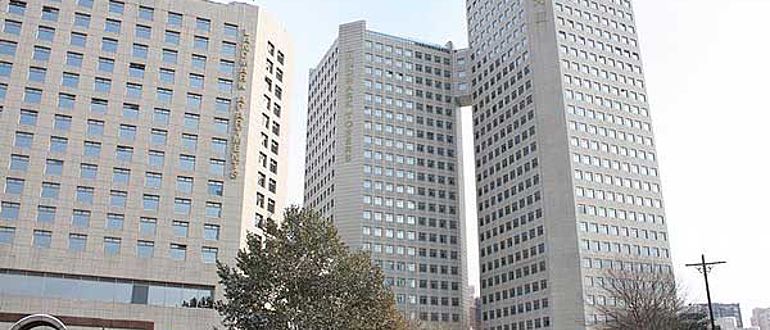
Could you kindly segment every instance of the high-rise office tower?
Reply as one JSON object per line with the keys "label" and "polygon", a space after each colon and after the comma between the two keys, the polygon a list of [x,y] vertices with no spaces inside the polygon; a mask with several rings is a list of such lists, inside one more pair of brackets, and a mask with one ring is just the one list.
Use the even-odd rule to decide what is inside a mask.
{"label": "high-rise office tower", "polygon": [[609,269],[663,272],[672,272],[656,153],[632,7],[628,0],[467,0],[467,13],[472,61],[471,94],[473,109],[481,278],[482,317],[485,329],[514,330],[546,328],[565,329],[585,329],[605,321],[593,306],[616,303],[601,290]]}
{"label": "high-rise office tower", "polygon": [[48,313],[77,328],[184,329],[209,329],[220,320],[210,303],[219,298],[214,260],[232,261],[248,231],[258,231],[260,222],[283,208],[285,191],[287,104],[292,53],[285,30],[256,6],[240,3],[225,4],[199,0],[119,1],[79,1],[3,0],[0,39],[0,166],[0,328],[30,313]]}
{"label": "high-rise office tower", "polygon": [[384,270],[387,285],[392,288],[399,308],[409,318],[422,320],[423,325],[454,329],[465,326],[467,310],[463,297],[466,280],[463,227],[461,211],[460,168],[456,94],[466,87],[458,69],[465,66],[466,51],[453,49],[451,43],[443,47],[367,30],[363,21],[341,25],[337,39],[315,69],[310,72],[306,166],[305,171],[305,205],[314,208],[333,221],[344,241],[353,248],[370,251],[374,262]]}

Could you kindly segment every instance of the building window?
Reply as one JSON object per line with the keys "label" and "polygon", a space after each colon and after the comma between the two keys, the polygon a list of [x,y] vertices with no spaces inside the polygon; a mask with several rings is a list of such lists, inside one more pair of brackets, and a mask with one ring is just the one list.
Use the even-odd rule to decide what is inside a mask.
{"label": "building window", "polygon": [[128,193],[124,191],[111,190],[110,193],[110,206],[116,208],[125,208],[128,196]]}
{"label": "building window", "polygon": [[148,51],[149,47],[146,45],[134,43],[132,46],[132,56],[134,57],[143,59],[147,59],[148,55]]}
{"label": "building window", "polygon": [[39,26],[38,28],[37,35],[37,40],[52,42],[54,38],[55,34],[55,29],[50,27],[43,26]]}
{"label": "building window", "polygon": [[170,110],[166,109],[159,108],[155,108],[153,112],[153,121],[155,124],[164,125],[168,125],[170,116]]}
{"label": "building window", "polygon": [[183,15],[178,13],[170,12],[169,11],[167,21],[167,25],[171,26],[172,27],[179,27],[182,25],[183,19]]}
{"label": "building window", "polygon": [[37,123],[38,113],[37,111],[27,110],[22,109],[20,112],[19,124],[21,125],[36,126]]}
{"label": "building window", "polygon": [[164,41],[169,44],[174,45],[179,45],[180,39],[180,33],[176,31],[166,30],[164,36]]}
{"label": "building window", "polygon": [[0,244],[12,244],[14,240],[15,232],[15,228],[13,227],[0,226]]}
{"label": "building window", "polygon": [[15,171],[26,172],[28,168],[29,164],[29,156],[24,155],[12,154],[10,160],[10,167],[9,165],[10,170]]}
{"label": "building window", "polygon": [[133,119],[138,119],[139,115],[139,106],[135,104],[124,103],[123,105],[123,109],[122,114],[124,118]]}
{"label": "building window", "polygon": [[217,154],[223,155],[226,153],[227,147],[227,140],[225,139],[216,138],[212,138],[212,151],[213,151]]}
{"label": "building window", "polygon": [[155,212],[158,211],[159,206],[160,196],[156,195],[152,195],[144,194],[143,197],[143,209],[146,211],[151,211]]}
{"label": "building window", "polygon": [[100,71],[112,73],[114,70],[115,61],[113,59],[100,57],[98,61],[98,64],[97,69]]}
{"label": "building window", "polygon": [[85,141],[84,144],[84,156],[90,157],[94,157],[98,158],[100,154],[101,148],[101,143],[92,141]]}
{"label": "building window", "polygon": [[92,98],[90,104],[90,111],[94,113],[100,114],[104,114],[107,113],[108,109],[108,101],[104,99],[102,99]]}
{"label": "building window", "polygon": [[25,181],[24,179],[7,177],[6,179],[5,192],[6,194],[19,195],[23,192]]}
{"label": "building window", "polygon": [[37,104],[41,103],[43,91],[39,89],[33,88],[28,88],[30,87],[26,88],[25,89],[24,98],[24,102],[29,103]]}
{"label": "building window", "polygon": [[129,66],[129,76],[135,78],[142,78],[144,77],[145,69],[145,65],[140,63],[130,63]]}
{"label": "building window", "polygon": [[77,202],[87,204],[93,204],[94,189],[93,187],[79,186],[78,186],[76,190],[76,198]]}
{"label": "building window", "polygon": [[86,250],[86,242],[88,238],[88,236],[81,234],[70,234],[70,242],[69,240],[70,247],[70,251],[75,252],[82,252]]}
{"label": "building window", "polygon": [[50,248],[51,243],[52,239],[52,232],[43,230],[33,230],[33,246],[40,248]]}
{"label": "building window", "polygon": [[125,6],[123,2],[118,1],[114,0],[110,0],[109,3],[109,12],[111,13],[120,14],[118,15],[123,14]]}
{"label": "building window", "polygon": [[143,6],[139,6],[139,15],[138,15],[140,19],[152,21],[154,17],[154,9],[150,7]]}
{"label": "building window", "polygon": [[176,190],[179,192],[183,193],[188,194],[192,193],[194,180],[192,177],[179,176],[177,177],[176,186]]}
{"label": "building window", "polygon": [[170,246],[170,258],[173,260],[180,261],[184,261],[186,258],[186,253],[187,247],[188,246],[179,244],[171,243]]}
{"label": "building window", "polygon": [[238,36],[238,26],[233,24],[225,23],[224,26],[224,36],[234,38]]}
{"label": "building window", "polygon": [[19,203],[9,202],[4,201],[0,203],[0,218],[7,220],[17,220],[19,215],[20,205]]}
{"label": "building window", "polygon": [[112,230],[122,230],[124,224],[125,216],[121,214],[109,213],[107,215],[106,224],[106,228]]}
{"label": "building window", "polygon": [[[47,47],[41,46],[35,46],[33,50],[33,60],[42,61],[48,61],[50,58],[51,49]],[[0,46],[2,43],[2,41],[0,41]]]}
{"label": "building window", "polygon": [[106,38],[102,38],[102,51],[103,51],[111,53],[116,53],[118,48],[118,40],[116,39],[108,38],[104,37]]}
{"label": "building window", "polygon": [[25,14],[27,4],[25,2],[17,0],[10,0],[8,4],[8,13],[14,14],[22,16]]}
{"label": "building window", "polygon": [[222,205],[221,203],[211,202],[207,202],[206,205],[206,215],[207,217],[216,218],[221,218],[222,214]]}
{"label": "building window", "polygon": [[102,136],[104,133],[104,122],[99,120],[88,119],[87,124],[88,128],[87,129],[88,135],[93,136]]}
{"label": "building window", "polygon": [[175,79],[175,71],[171,69],[163,68],[162,67],[159,71],[159,80],[164,83],[171,84],[173,84]]}
{"label": "building window", "polygon": [[49,223],[53,223],[55,220],[56,211],[56,207],[50,206],[39,205],[37,211],[37,221],[40,222]]}
{"label": "building window", "polygon": [[50,139],[50,151],[53,152],[57,152],[59,153],[66,152],[68,143],[68,139],[62,137],[52,136]]}
{"label": "building window", "polygon": [[130,176],[131,170],[126,168],[119,168],[115,167],[117,168],[113,168],[112,183],[115,185],[128,185],[128,184],[130,180]]}
{"label": "building window", "polygon": [[104,237],[104,253],[107,255],[117,255],[120,253],[121,243],[121,239],[116,237]]}
{"label": "building window", "polygon": [[15,56],[16,52],[17,44],[16,42],[4,40],[0,40],[0,55],[6,55]]}
{"label": "building window", "polygon": [[206,56],[194,54],[192,56],[192,67],[196,69],[203,70],[205,70],[206,64],[207,59]]}
{"label": "building window", "polygon": [[63,93],[59,93],[58,100],[58,107],[62,109],[73,109],[75,104],[76,98],[76,96],[72,94]]}
{"label": "building window", "polygon": [[98,166],[94,164],[81,163],[80,166],[80,178],[90,180],[96,179],[98,171]]}
{"label": "building window", "polygon": [[222,42],[221,55],[224,56],[230,57],[234,57],[236,53],[236,44],[231,42]]}
{"label": "building window", "polygon": [[3,61],[0,61],[0,77],[10,77],[12,70],[12,63]]}
{"label": "building window", "polygon": [[121,27],[121,21],[112,19],[106,19],[105,22],[104,31],[110,33],[120,33]]}
{"label": "building window", "polygon": [[162,175],[161,173],[151,172],[146,172],[145,175],[145,187],[147,188],[158,189],[161,187],[162,181]]}
{"label": "building window", "polygon": [[225,172],[225,166],[226,162],[225,160],[217,159],[210,159],[210,174],[214,175],[223,176]]}
{"label": "building window", "polygon": [[83,33],[76,32],[72,32],[71,34],[70,45],[80,47],[85,47],[86,45],[87,39],[87,35]]}
{"label": "building window", "polygon": [[178,221],[174,220],[173,222],[172,220],[172,228],[173,234],[177,237],[187,237],[188,233],[189,223],[184,221]]}
{"label": "building window", "polygon": [[110,91],[111,85],[111,80],[107,78],[98,77],[94,77],[94,90],[98,92],[107,93]]}
{"label": "building window", "polygon": [[173,91],[170,89],[161,88],[157,88],[157,91],[156,96],[157,100],[163,103],[170,103],[172,99],[173,95]]}
{"label": "building window", "polygon": [[203,263],[211,264],[216,263],[217,259],[218,249],[213,247],[202,247],[201,256],[202,254],[202,259]]}
{"label": "building window", "polygon": [[152,130],[151,128],[151,143],[152,143],[156,145],[164,145],[166,144],[167,136],[167,132],[166,130],[158,129],[153,128]]}
{"label": "building window", "polygon": [[79,83],[79,74],[64,72],[62,78],[62,86],[67,87],[73,88],[77,88]]}
{"label": "building window", "polygon": [[75,209],[74,211],[73,209],[72,221],[72,225],[79,228],[88,228],[90,223],[91,212],[87,210],[81,210]]}
{"label": "building window", "polygon": [[191,206],[192,203],[190,199],[180,198],[175,198],[174,205],[174,212],[177,214],[189,215],[190,214]]}
{"label": "building window", "polygon": [[24,132],[16,132],[15,135],[15,139],[14,146],[18,148],[27,149],[31,148],[31,147],[33,140],[34,135],[32,133]]}
{"label": "building window", "polygon": [[60,187],[60,183],[48,182],[42,182],[41,198],[51,199],[55,199],[54,200],[59,198]]}
{"label": "building window", "polygon": [[208,183],[208,189],[209,195],[216,196],[223,196],[223,185],[224,185],[222,181],[209,180]]}
{"label": "building window", "polygon": [[87,14],[83,13],[75,13],[74,22],[74,26],[87,29],[90,25],[91,16]]}
{"label": "building window", "polygon": [[199,94],[189,93],[187,95],[187,105],[188,109],[195,110],[201,110],[202,102],[202,95]]}
{"label": "building window", "polygon": [[138,241],[137,242],[137,256],[140,258],[152,258],[154,254],[154,242],[150,241],[146,241],[140,240]]}
{"label": "building window", "polygon": [[220,226],[215,224],[204,224],[204,231],[203,236],[205,240],[210,240],[215,241],[219,240],[220,230]]}
{"label": "building window", "polygon": [[28,79],[29,81],[38,82],[45,82],[46,74],[46,69],[44,68],[35,67],[31,67],[29,68]]}
{"label": "building window", "polygon": [[4,27],[3,31],[6,33],[14,35],[20,35],[21,33],[22,23],[17,21],[6,19],[4,23]]}
{"label": "building window", "polygon": [[180,154],[179,159],[179,167],[181,170],[190,171],[194,171],[195,169],[195,156],[192,155]]}
{"label": "building window", "polygon": [[155,168],[162,168],[164,165],[165,154],[163,151],[151,150],[148,153],[148,165]]}
{"label": "building window", "polygon": [[135,28],[135,37],[137,38],[150,39],[151,37],[151,27],[142,25],[137,25]]}
{"label": "building window", "polygon": [[206,37],[200,36],[195,36],[193,46],[195,49],[202,50],[204,51],[208,49],[209,41],[210,40]]}
{"label": "building window", "polygon": [[196,17],[196,29],[200,31],[201,31],[210,32],[211,22],[209,19],[203,18],[198,17],[197,19]]}
{"label": "building window", "polygon": [[154,236],[156,232],[157,224],[157,219],[153,218],[142,217],[141,219],[140,217],[139,229],[139,233],[142,235],[150,236]]}
{"label": "building window", "polygon": [[192,88],[199,88],[197,89],[203,88],[204,82],[204,77],[203,75],[195,74],[190,74],[189,77],[189,86]]}
{"label": "building window", "polygon": [[63,160],[53,159],[46,159],[45,164],[45,175],[56,176],[61,176],[64,171],[64,162]]}
{"label": "building window", "polygon": [[199,120],[199,115],[190,113],[185,113],[184,118],[184,127],[189,130],[197,131],[198,130]]}
{"label": "building window", "polygon": [[116,154],[115,156],[117,160],[124,162],[129,162],[132,160],[133,154],[133,147],[125,146],[117,146],[116,149]]}
{"label": "building window", "polygon": [[67,65],[78,68],[82,66],[83,64],[83,54],[72,52],[67,52],[67,57],[65,61]]}
{"label": "building window", "polygon": [[174,50],[167,49],[163,49],[162,54],[162,62],[168,64],[176,64],[178,60],[178,52]]}

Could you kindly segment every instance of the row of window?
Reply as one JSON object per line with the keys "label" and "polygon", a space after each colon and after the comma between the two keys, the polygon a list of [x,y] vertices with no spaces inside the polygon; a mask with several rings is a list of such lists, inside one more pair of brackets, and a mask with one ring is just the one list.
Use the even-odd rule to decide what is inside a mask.
{"label": "row of window", "polygon": [[[64,160],[50,158],[46,160],[46,166],[43,172],[44,174],[54,176],[61,176],[64,171]],[[196,170],[196,156],[187,154],[179,154],[178,165],[179,170],[192,172]],[[226,161],[222,159],[209,158],[209,174],[220,176],[225,176]],[[114,158],[121,162],[131,162],[133,158],[133,147],[123,146],[117,146]],[[29,163],[29,157],[24,155],[18,155],[11,158],[11,166],[20,171],[25,171]],[[80,163],[81,177],[91,179],[96,177],[97,173],[97,165],[86,163]],[[157,168],[163,168],[164,156],[162,152],[158,153],[151,150],[149,154],[148,165]],[[17,133],[17,139],[14,145],[19,148],[29,148],[31,145],[31,135]],[[59,152],[66,148],[66,140],[60,138],[52,141],[51,152]],[[86,155],[91,156],[98,155],[100,145],[94,144],[90,144],[85,152]],[[270,166],[271,172],[277,173],[277,163],[273,159]],[[268,169],[265,156],[263,167]]]}
{"label": "row of window", "polygon": [[[44,230],[34,230],[32,245],[38,248],[50,248],[52,243],[52,232]],[[103,238],[103,247],[105,255],[117,255],[121,253],[122,242],[122,238],[107,236]],[[75,252],[82,252],[86,250],[87,242],[88,238],[85,234],[71,233],[68,237],[69,250]],[[136,255],[140,258],[150,258],[154,257],[155,245],[155,241],[145,241],[139,240],[136,245]],[[187,257],[187,245],[172,243],[169,246],[169,258],[173,260],[184,261]],[[217,259],[218,247],[204,247],[200,250],[203,263],[215,263]],[[8,241],[0,241],[0,243],[13,243],[15,231],[12,227],[0,227],[0,238]]]}
{"label": "row of window", "polygon": [[[375,259],[373,259],[373,263],[378,266],[387,274],[395,272],[408,272],[412,273],[415,272],[455,276],[456,275],[460,275],[459,266],[454,266],[433,264],[417,263],[398,261]],[[365,242],[363,244],[363,249],[367,251],[371,251],[371,243]]]}
{"label": "row of window", "polygon": [[[95,202],[96,188],[89,186],[77,186],[75,190],[75,202],[84,205],[93,205]],[[109,197],[107,205],[118,208],[125,208],[128,203],[128,192],[119,190],[110,190]],[[142,205],[142,209],[147,212],[159,212],[160,204],[161,197],[158,195],[143,193],[141,199]],[[173,204],[173,210],[175,214],[184,215],[191,215],[193,201],[189,198],[175,197]],[[17,219],[21,205],[20,203],[2,201],[1,219]],[[9,195],[20,195],[24,188],[25,180],[16,178],[6,178],[4,192]],[[58,199],[60,188],[60,184],[52,182],[44,182],[41,191],[41,198]],[[205,213],[207,217],[214,218],[221,218],[222,214],[222,202],[205,201]],[[216,184],[208,187],[213,190],[221,188]]]}
{"label": "row of window", "polygon": [[574,178],[577,180],[581,180],[606,185],[646,191],[657,193],[661,193],[660,185],[656,183],[639,180],[606,174],[576,169],[574,172]]}
{"label": "row of window", "polygon": [[451,65],[451,58],[440,56],[436,54],[425,53],[409,49],[382,43],[377,41],[365,40],[364,43],[364,47],[368,49],[373,49],[379,52],[393,53],[397,56],[402,56],[410,58],[413,57],[419,60],[432,61],[438,64]]}
{"label": "row of window", "polygon": [[593,199],[600,201],[615,202],[615,203],[640,206],[651,208],[662,209],[662,201],[658,199],[630,194],[625,194],[621,192],[617,192],[611,191],[577,186],[575,189],[576,196],[580,198]]}
{"label": "row of window", "polygon": [[644,222],[656,224],[665,224],[665,219],[662,215],[658,215],[650,213],[646,213],[639,211],[625,210],[592,205],[578,204],[577,207],[577,213],[580,215],[596,216],[596,217],[613,219],[626,220],[638,222]]}
{"label": "row of window", "polygon": [[41,298],[70,299],[86,301],[126,304],[139,304],[172,307],[205,308],[213,308],[213,301],[214,287],[188,284],[154,282],[150,283],[143,280],[136,280],[66,274],[46,273],[1,269],[0,274],[0,292],[14,296],[28,296]]}

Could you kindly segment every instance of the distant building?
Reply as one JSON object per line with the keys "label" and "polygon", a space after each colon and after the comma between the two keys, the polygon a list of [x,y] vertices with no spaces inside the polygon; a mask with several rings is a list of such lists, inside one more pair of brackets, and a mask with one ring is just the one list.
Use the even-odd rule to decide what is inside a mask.
{"label": "distant building", "polygon": [[[741,313],[740,304],[727,304],[714,303],[712,306],[715,320],[724,318],[733,317],[737,320],[737,328],[743,328],[742,317]],[[696,304],[692,306],[695,307],[697,311],[708,315],[709,313],[708,304]]]}
{"label": "distant building", "polygon": [[473,303],[469,305],[469,320],[470,328],[474,330],[478,330],[482,329],[481,306],[481,297],[475,297]]}
{"label": "distant building", "polygon": [[752,326],[755,326],[762,330],[770,330],[770,308],[755,308],[752,312],[751,322]]}
{"label": "distant building", "polygon": [[744,328],[738,327],[738,320],[734,317],[722,317],[724,318],[719,318],[715,320],[715,322],[717,326],[720,330],[735,330],[742,329]]}

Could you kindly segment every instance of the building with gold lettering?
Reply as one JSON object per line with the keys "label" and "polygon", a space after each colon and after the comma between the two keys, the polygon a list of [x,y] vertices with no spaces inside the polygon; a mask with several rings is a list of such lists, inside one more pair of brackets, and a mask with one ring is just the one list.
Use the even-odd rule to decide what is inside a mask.
{"label": "building with gold lettering", "polygon": [[458,121],[460,103],[458,97],[467,87],[464,72],[468,51],[454,49],[451,43],[441,46],[367,30],[364,21],[340,25],[338,38],[310,75],[305,183],[305,205],[316,209],[335,223],[343,240],[353,248],[371,251],[373,260],[384,270],[386,284],[393,290],[398,308],[410,319],[418,320],[426,327],[441,329],[467,329],[465,238],[462,201]]}
{"label": "building with gold lettering", "polygon": [[70,1],[15,0],[1,2],[4,28],[0,35],[0,167],[0,328],[5,328],[29,314],[45,313],[76,329],[210,329],[220,322],[211,302],[220,298],[215,260],[232,260],[249,231],[260,232],[266,218],[279,218],[285,203],[287,136],[292,50],[286,31],[259,7],[242,3],[224,4],[201,0],[117,1],[74,0]]}

